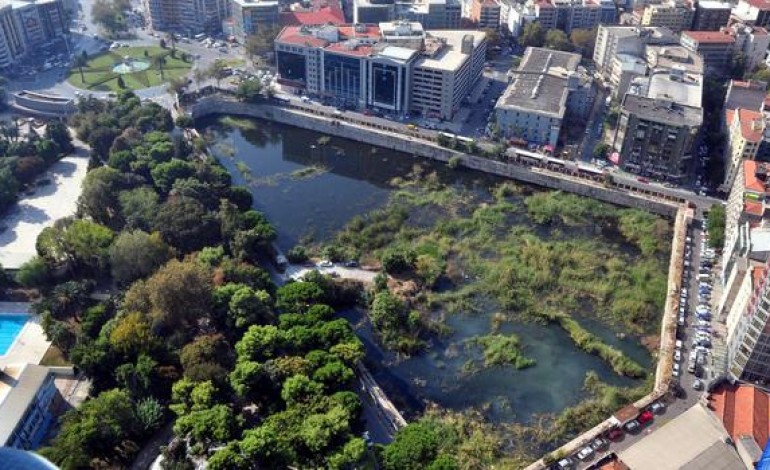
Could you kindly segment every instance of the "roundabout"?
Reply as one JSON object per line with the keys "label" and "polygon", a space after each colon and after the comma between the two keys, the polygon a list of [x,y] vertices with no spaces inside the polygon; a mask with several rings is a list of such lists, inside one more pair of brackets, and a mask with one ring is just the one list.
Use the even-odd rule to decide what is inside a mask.
{"label": "roundabout", "polygon": [[186,76],[190,71],[192,64],[192,58],[190,54],[182,50],[165,49],[155,46],[139,46],[111,50],[89,58],[84,62],[77,63],[69,70],[68,83],[77,88],[90,91],[99,91],[114,92],[124,89],[137,90],[161,85],[171,80]]}

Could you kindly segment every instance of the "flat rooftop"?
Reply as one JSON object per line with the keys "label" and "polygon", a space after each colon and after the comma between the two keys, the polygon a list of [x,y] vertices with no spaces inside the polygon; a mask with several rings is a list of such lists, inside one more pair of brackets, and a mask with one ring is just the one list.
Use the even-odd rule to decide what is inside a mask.
{"label": "flat rooftop", "polygon": [[498,101],[497,107],[504,109],[517,109],[549,115],[556,118],[563,118],[566,111],[566,104],[568,96],[567,82],[569,75],[577,73],[581,55],[541,48],[528,47],[518,69],[519,73],[514,75],[514,79]]}
{"label": "flat rooftop", "polygon": [[6,445],[18,423],[21,419],[48,375],[50,370],[46,367],[33,364],[27,364],[23,366],[8,366],[4,368],[0,377],[0,416],[4,417],[0,421],[0,446]]}
{"label": "flat rooftop", "polygon": [[438,70],[449,71],[454,71],[460,68],[470,55],[461,52],[462,47],[462,42],[465,37],[472,37],[475,50],[485,39],[487,34],[482,31],[464,30],[432,30],[427,32],[429,37],[435,38],[445,41],[444,45],[434,56],[421,56],[417,61],[416,66]]}
{"label": "flat rooftop", "polygon": [[731,10],[733,5],[727,2],[723,2],[712,0],[702,0],[697,3],[698,8],[705,9],[722,9]]}
{"label": "flat rooftop", "polygon": [[640,469],[671,470],[745,470],[745,466],[732,446],[724,442],[729,436],[717,418],[701,405],[697,404],[663,426],[655,428],[652,433],[644,437],[628,448],[617,453],[620,460],[633,470]]}
{"label": "flat rooftop", "polygon": [[670,100],[682,105],[698,108],[702,108],[702,96],[703,92],[702,79],[702,75],[696,74],[684,73],[682,78],[679,78],[666,71],[652,74],[649,81],[647,96],[656,99],[665,99]]}
{"label": "flat rooftop", "polygon": [[688,106],[684,106],[667,100],[660,100],[632,94],[627,94],[624,99],[623,104],[623,109],[643,119],[666,124],[676,123],[690,127],[695,127],[701,125],[703,117],[702,109]]}

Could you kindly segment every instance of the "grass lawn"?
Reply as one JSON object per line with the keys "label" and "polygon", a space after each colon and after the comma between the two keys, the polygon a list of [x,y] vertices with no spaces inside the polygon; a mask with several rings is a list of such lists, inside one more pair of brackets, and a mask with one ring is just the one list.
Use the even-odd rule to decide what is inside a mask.
{"label": "grass lawn", "polygon": [[[171,57],[171,49],[162,49],[157,46],[120,48],[106,52],[92,58],[84,68],[82,80],[78,67],[74,67],[70,70],[68,79],[69,83],[78,88],[99,91],[120,91],[117,78],[122,76],[126,89],[140,89],[160,85],[174,78],[186,76],[189,72],[192,64],[190,54],[178,49],[175,57]],[[113,67],[122,62],[126,55],[136,60],[151,63],[150,67],[145,70],[121,75],[113,71]],[[163,78],[154,60],[158,56],[164,56],[166,61],[163,67]],[[181,59],[184,54],[190,62],[186,62]]]}

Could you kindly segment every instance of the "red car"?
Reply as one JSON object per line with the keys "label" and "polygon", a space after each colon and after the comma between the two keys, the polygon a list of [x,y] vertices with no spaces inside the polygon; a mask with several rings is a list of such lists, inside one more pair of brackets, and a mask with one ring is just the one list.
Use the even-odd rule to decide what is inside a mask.
{"label": "red car", "polygon": [[638,177],[637,180],[642,183],[648,183],[651,181],[647,178],[643,177]]}
{"label": "red car", "polygon": [[652,412],[650,411],[643,411],[645,412],[641,413],[637,419],[639,423],[643,425],[653,420],[654,416]]}
{"label": "red car", "polygon": [[618,441],[623,438],[624,432],[621,428],[614,428],[610,430],[609,430],[606,435],[609,440],[616,441]]}

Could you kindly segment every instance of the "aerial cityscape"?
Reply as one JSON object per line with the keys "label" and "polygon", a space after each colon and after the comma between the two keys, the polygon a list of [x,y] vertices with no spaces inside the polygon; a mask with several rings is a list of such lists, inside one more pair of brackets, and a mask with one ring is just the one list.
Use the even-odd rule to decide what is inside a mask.
{"label": "aerial cityscape", "polygon": [[770,210],[770,59],[770,0],[6,0],[0,4],[0,469],[189,469],[552,470],[770,470]]}

